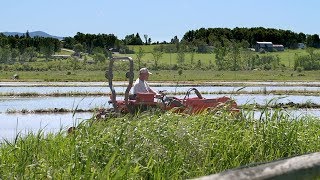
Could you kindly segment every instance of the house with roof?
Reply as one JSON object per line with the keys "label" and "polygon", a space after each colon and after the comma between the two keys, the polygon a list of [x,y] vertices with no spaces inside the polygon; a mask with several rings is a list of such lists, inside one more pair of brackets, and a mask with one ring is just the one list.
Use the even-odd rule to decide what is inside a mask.
{"label": "house with roof", "polygon": [[271,42],[256,42],[255,49],[256,52],[260,52],[262,50],[270,52],[275,51],[273,50],[280,51],[284,51],[284,46],[279,44],[275,45]]}
{"label": "house with roof", "polygon": [[280,51],[284,51],[284,46],[280,44],[276,44],[274,45],[273,46],[273,50]]}

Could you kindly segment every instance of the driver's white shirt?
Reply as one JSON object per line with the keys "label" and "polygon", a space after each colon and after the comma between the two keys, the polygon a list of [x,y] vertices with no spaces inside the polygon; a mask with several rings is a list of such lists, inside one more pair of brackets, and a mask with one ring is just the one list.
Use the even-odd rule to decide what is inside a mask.
{"label": "driver's white shirt", "polygon": [[141,93],[145,93],[150,92],[151,89],[146,81],[141,80],[138,78],[135,82],[133,86],[133,94]]}

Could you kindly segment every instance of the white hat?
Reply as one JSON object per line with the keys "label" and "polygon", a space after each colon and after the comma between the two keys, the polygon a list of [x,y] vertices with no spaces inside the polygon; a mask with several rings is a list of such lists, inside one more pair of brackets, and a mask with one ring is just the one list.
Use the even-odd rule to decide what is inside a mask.
{"label": "white hat", "polygon": [[139,71],[140,74],[146,73],[151,74],[153,74],[146,68],[141,68]]}

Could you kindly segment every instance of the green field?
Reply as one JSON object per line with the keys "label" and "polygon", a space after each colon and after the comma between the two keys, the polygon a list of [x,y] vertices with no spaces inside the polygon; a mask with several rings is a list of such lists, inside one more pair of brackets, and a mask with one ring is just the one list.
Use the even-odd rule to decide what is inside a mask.
{"label": "green field", "polygon": [[[177,65],[177,53],[164,53],[159,60],[158,64],[160,68],[155,68],[154,58],[151,52],[156,45],[145,46],[141,46],[146,52],[141,60],[141,67],[148,67],[153,73],[149,80],[152,81],[171,81],[175,82],[188,81],[320,81],[319,71],[302,71],[298,72],[293,70],[295,56],[307,55],[306,50],[286,50],[283,52],[273,52],[264,54],[260,54],[255,52],[250,52],[261,56],[268,55],[278,56],[283,67],[273,70],[263,70],[221,71],[216,70],[215,66],[215,53],[210,53],[206,54],[194,53],[193,62],[191,65],[191,53],[185,53],[185,61],[183,65]],[[19,81],[106,81],[104,74],[108,65],[108,61],[101,63],[91,64],[83,63],[83,59],[77,62],[73,59],[53,59],[47,62],[42,58],[38,58],[37,62],[27,62],[23,64],[18,63],[11,65],[1,65],[0,77],[0,81],[12,81],[12,77],[15,73],[19,75]],[[128,68],[126,64],[119,70],[115,70],[114,75],[114,80],[126,80],[124,75]],[[131,56],[134,61],[135,71],[137,79],[138,64],[136,54],[114,54],[114,56]],[[71,51],[63,50],[57,54],[71,55]],[[88,60],[92,60],[92,55],[83,55]],[[129,48],[136,50],[140,46],[134,46]],[[30,70],[18,70],[25,69],[26,65]],[[319,53],[320,50],[315,50],[315,53]],[[201,63],[200,67],[195,65]],[[75,64],[79,68],[74,68]]]}
{"label": "green field", "polygon": [[[270,52],[265,54],[279,56],[280,60],[280,63],[283,63],[286,67],[291,68],[293,67],[295,54],[296,55],[307,55],[308,53],[303,49],[292,50],[290,49],[286,49],[285,51],[281,52]],[[144,55],[142,59],[144,62],[152,62],[153,58],[152,54],[153,48],[158,46],[160,45],[151,45],[149,46],[144,45],[140,46],[129,46],[129,49],[131,49],[138,53],[139,48],[141,47],[145,53],[145,57]],[[208,54],[195,53],[194,56],[194,61],[196,62],[199,60],[204,63],[208,64],[210,59],[214,64],[215,60],[215,55],[214,53]],[[161,59],[161,62],[164,63],[169,64],[170,62],[174,64],[175,63],[177,63],[176,58],[177,60],[177,54],[175,53],[165,53]],[[185,55],[186,63],[190,63],[191,57],[190,53],[186,53]],[[131,56],[132,58],[136,59],[136,55],[134,54],[127,54],[127,56]],[[313,53],[320,53],[320,49],[316,49]],[[254,53],[258,55],[264,55],[259,53],[255,52]]]}
{"label": "green field", "polygon": [[[159,63],[164,64],[168,64],[170,65],[177,64],[177,53],[164,53],[160,60],[159,59]],[[209,64],[210,59],[211,60],[213,64],[215,61],[215,55],[213,54],[207,54],[195,53],[194,56],[194,60],[195,64],[199,59],[202,63],[207,64]],[[154,58],[152,54],[153,53],[145,53],[145,54],[142,58],[142,63],[153,64],[154,64]],[[186,53],[185,56],[185,63],[190,64],[191,58],[191,53]],[[129,56],[136,60],[137,58],[136,54],[121,54],[119,55],[114,55],[117,56]]]}

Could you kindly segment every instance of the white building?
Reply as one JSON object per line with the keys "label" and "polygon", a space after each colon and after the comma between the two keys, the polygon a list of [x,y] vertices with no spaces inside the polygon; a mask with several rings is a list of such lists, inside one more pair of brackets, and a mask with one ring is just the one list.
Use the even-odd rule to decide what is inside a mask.
{"label": "white building", "polygon": [[304,49],[305,48],[305,44],[303,43],[298,43],[298,48],[300,49]]}
{"label": "white building", "polygon": [[273,50],[280,51],[284,51],[284,46],[280,44],[276,45],[275,45],[271,42],[256,42],[255,51],[258,52],[263,49],[264,50],[270,52],[275,51]]}

